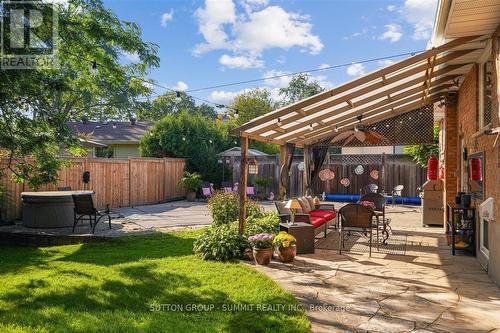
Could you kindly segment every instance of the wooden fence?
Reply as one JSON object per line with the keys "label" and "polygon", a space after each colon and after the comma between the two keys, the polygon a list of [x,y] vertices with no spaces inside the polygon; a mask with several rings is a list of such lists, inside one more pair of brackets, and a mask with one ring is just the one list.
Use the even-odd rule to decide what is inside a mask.
{"label": "wooden fence", "polygon": [[[314,194],[320,194],[324,192],[328,194],[359,194],[360,189],[371,183],[379,185],[379,190],[391,191],[396,185],[404,185],[403,196],[416,196],[416,189],[426,181],[426,171],[414,162],[410,156],[404,155],[382,155],[329,155],[321,169],[330,168],[335,174],[335,178],[330,181],[324,181],[318,180],[313,187]],[[279,170],[278,157],[258,158],[259,176],[273,179],[270,191],[278,193]],[[291,167],[290,188],[289,196],[298,196],[302,195],[303,172],[299,171],[298,164],[303,161],[303,156],[295,156]],[[239,179],[239,160],[237,159],[233,166],[233,179]],[[364,172],[360,175],[355,174],[354,169],[359,165],[363,166]],[[339,183],[342,178],[350,179],[350,185],[345,187]],[[370,175],[371,170],[377,170],[379,174],[379,179],[373,179]],[[250,176],[248,183],[252,183],[254,176]]]}
{"label": "wooden fence", "polygon": [[[94,199],[97,206],[102,209],[107,203],[112,207],[123,207],[147,204],[153,204],[181,198],[185,196],[184,190],[178,186],[178,182],[182,176],[186,160],[169,158],[162,159],[148,158],[113,159],[89,158],[71,158],[70,166],[59,171],[59,179],[57,184],[48,184],[41,187],[38,191],[57,190],[57,187],[69,186],[74,190],[93,190],[95,194]],[[26,185],[18,184],[11,180],[11,171],[5,170],[0,182],[4,194],[0,200],[1,217],[6,220],[10,220],[21,217],[22,205],[20,194],[25,191],[33,191]],[[87,185],[82,181],[84,171],[90,171],[90,181]],[[7,165],[7,160],[0,160],[0,167],[3,171]]]}

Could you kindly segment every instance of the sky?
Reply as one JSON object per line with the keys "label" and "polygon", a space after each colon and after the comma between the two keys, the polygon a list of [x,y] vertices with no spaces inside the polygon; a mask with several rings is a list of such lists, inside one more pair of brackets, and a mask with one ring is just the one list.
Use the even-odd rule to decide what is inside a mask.
{"label": "sky", "polygon": [[[246,89],[265,87],[276,97],[280,88],[288,84],[290,77],[271,79],[259,82],[193,92],[189,90],[247,80],[266,78],[271,76],[344,64],[348,66],[316,72],[310,75],[325,88],[331,88],[401,59],[397,58],[360,64],[359,61],[424,50],[431,35],[438,0],[416,0],[396,1],[374,0],[369,1],[345,0],[140,0],[104,0],[104,4],[121,19],[138,23],[142,30],[143,40],[159,45],[160,67],[151,71],[148,76],[160,84],[218,104],[229,104],[236,95]],[[130,62],[137,61],[137,55],[126,54],[123,61]],[[156,93],[164,92],[159,88]]]}

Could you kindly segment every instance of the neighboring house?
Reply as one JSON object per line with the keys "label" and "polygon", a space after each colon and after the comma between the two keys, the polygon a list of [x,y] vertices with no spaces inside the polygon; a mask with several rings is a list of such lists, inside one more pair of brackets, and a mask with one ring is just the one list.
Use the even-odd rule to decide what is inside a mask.
{"label": "neighboring house", "polygon": [[95,157],[121,158],[136,157],[140,157],[139,143],[142,137],[151,129],[154,124],[153,122],[141,122],[133,120],[126,122],[113,122],[111,121],[106,123],[83,120],[79,122],[71,122],[67,125],[73,130],[75,134],[87,141],[96,142],[105,146],[99,147],[89,147],[90,156]]}

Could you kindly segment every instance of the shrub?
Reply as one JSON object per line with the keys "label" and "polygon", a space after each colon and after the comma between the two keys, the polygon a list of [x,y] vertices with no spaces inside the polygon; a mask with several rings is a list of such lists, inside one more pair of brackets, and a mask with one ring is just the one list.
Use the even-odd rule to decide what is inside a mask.
{"label": "shrub", "polygon": [[243,250],[249,246],[248,241],[242,236],[238,234],[236,224],[225,224],[227,225],[212,226],[204,230],[204,232],[195,240],[193,250],[197,256],[204,260],[227,261],[235,260],[241,258]]}
{"label": "shrub", "polygon": [[180,179],[179,184],[179,185],[184,187],[185,190],[192,192],[196,192],[200,188],[202,184],[201,175],[195,172],[191,173],[187,171],[185,171],[182,178]]}
{"label": "shrub", "polygon": [[[217,192],[208,200],[208,207],[213,219],[213,223],[216,225],[221,225],[228,224],[237,220],[239,215],[239,199],[237,193],[229,193]],[[259,204],[252,200],[248,200],[246,207],[246,211],[247,217],[259,217],[263,214]]]}
{"label": "shrub", "polygon": [[291,235],[284,231],[282,231],[274,238],[273,243],[274,245],[279,248],[285,248],[293,246],[296,244],[296,238],[292,235]]}
{"label": "shrub", "polygon": [[269,233],[274,234],[278,233],[279,229],[279,225],[280,221],[277,213],[274,212],[270,213],[266,213],[259,217],[252,216],[247,218],[245,231],[245,235],[249,236],[261,233]]}

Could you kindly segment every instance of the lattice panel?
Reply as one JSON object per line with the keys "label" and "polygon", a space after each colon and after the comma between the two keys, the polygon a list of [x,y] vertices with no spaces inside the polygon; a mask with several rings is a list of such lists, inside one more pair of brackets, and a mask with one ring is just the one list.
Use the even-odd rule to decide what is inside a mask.
{"label": "lattice panel", "polygon": [[[376,144],[370,144],[368,141],[362,142],[354,140],[345,146],[342,142],[334,144],[338,146],[354,147],[373,146],[411,145],[420,144],[432,144],[434,140],[433,135],[434,116],[433,113],[433,105],[429,105],[422,108],[418,109],[366,126],[368,130],[374,131],[384,136],[386,139]],[[323,144],[330,142],[333,137],[323,142]]]}

